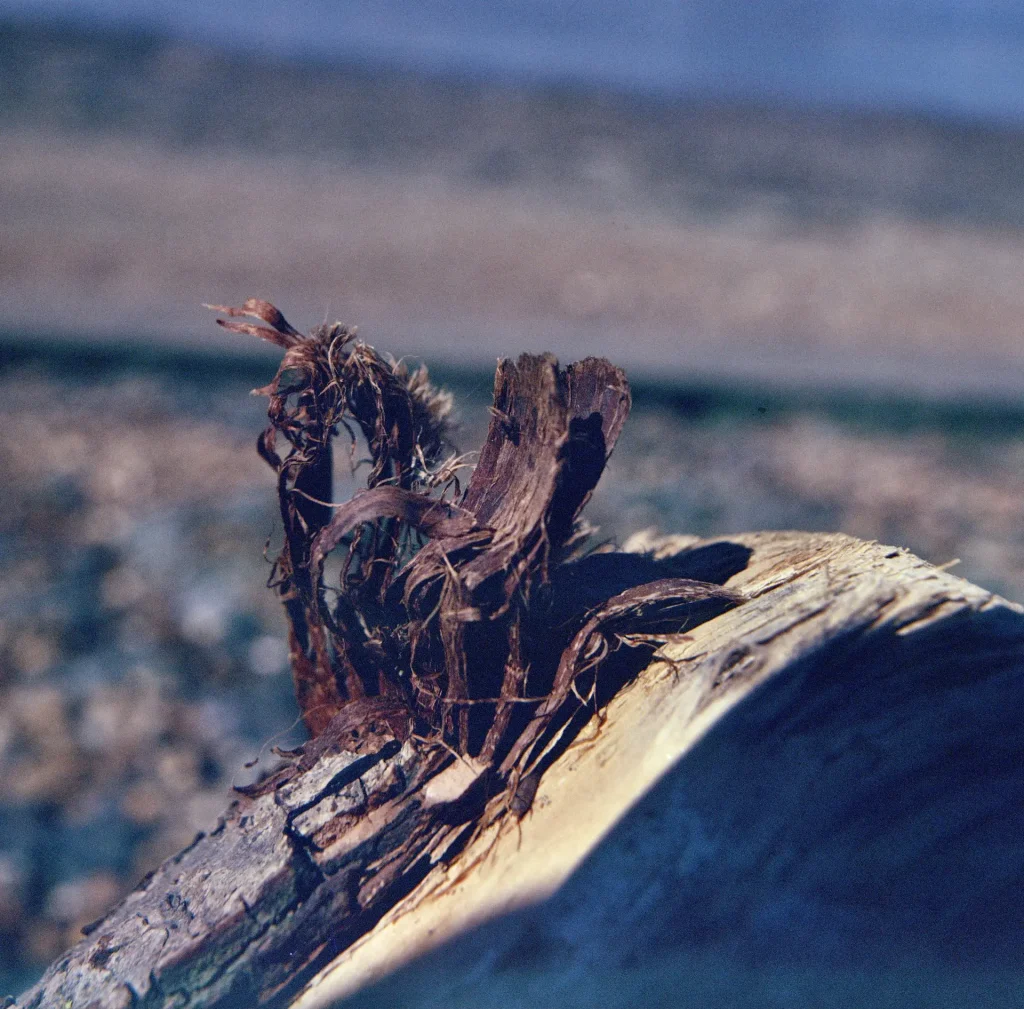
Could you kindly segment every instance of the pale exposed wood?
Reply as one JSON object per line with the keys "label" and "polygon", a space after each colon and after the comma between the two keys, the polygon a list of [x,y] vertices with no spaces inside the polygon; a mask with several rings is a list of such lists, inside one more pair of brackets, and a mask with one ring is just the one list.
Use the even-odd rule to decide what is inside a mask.
{"label": "pale exposed wood", "polygon": [[[925,816],[952,783],[934,783],[936,756],[955,746],[995,747],[1003,757],[1023,753],[1024,616],[1020,608],[900,550],[837,535],[763,532],[707,541],[685,539],[631,544],[679,557],[682,573],[739,588],[749,600],[706,623],[683,629],[546,770],[529,813],[485,831],[448,862],[467,830],[443,811],[474,785],[478,768],[425,761],[412,742],[365,757],[327,752],[307,771],[275,792],[236,805],[221,828],[157,870],[17,1003],[22,1006],[129,1007],[292,1005],[297,1009],[324,1007],[413,960],[399,1004],[482,1005],[504,963],[534,941],[549,945],[557,967],[542,975],[541,998],[552,1004],[594,967],[595,945],[609,959],[692,894],[686,887],[706,887],[691,913],[703,922],[713,906],[724,922],[746,922],[723,878],[743,881],[743,900],[758,901],[770,885],[782,892],[813,890],[828,855],[857,882],[857,858],[877,858],[878,841],[901,845],[909,864],[892,855],[891,887],[921,871],[906,836],[908,817]],[[1022,804],[1024,761],[1015,760],[998,790],[964,792],[949,831]],[[875,803],[870,813],[823,812],[826,821],[795,843],[786,832],[797,819],[815,820],[828,792]],[[1005,885],[1024,880],[1024,852],[1005,842],[1002,856]],[[903,813],[894,834],[886,797],[928,787]],[[681,822],[677,799],[690,776],[704,789]],[[293,987],[333,953],[341,953],[304,993]],[[518,908],[506,925],[486,926],[459,945],[461,932]],[[959,914],[969,919],[977,900],[960,880]],[[821,857],[796,850],[802,844],[821,847]]]}
{"label": "pale exposed wood", "polygon": [[[519,825],[506,822],[479,838],[449,867],[439,867],[312,983],[293,1009],[322,1009],[416,957],[425,957],[403,980],[383,987],[367,1004],[439,1005],[532,1004],[602,1004],[611,992],[578,998],[587,973],[609,962],[632,926],[616,919],[624,908],[669,901],[679,859],[700,859],[684,822],[679,825],[678,846],[654,847],[655,861],[636,864],[651,824],[627,822],[609,839],[608,832],[666,772],[682,762],[712,726],[721,725],[731,708],[741,714],[767,680],[777,680],[778,694],[770,703],[791,707],[790,720],[819,717],[837,733],[835,748],[806,753],[806,773],[828,779],[823,766],[833,760],[853,761],[853,773],[892,779],[893,787],[911,786],[914,776],[951,742],[941,704],[947,688],[933,642],[937,631],[940,651],[963,648],[981,694],[977,731],[982,743],[992,721],[985,681],[1015,668],[1002,693],[1007,704],[1024,697],[1024,622],[1020,609],[901,550],[836,535],[766,533],[731,537],[716,545],[692,540],[634,541],[632,547],[653,547],[663,555],[681,548],[699,552],[750,547],[749,564],[727,583],[748,593],[750,601],[704,624],[663,649],[660,657],[612,700],[602,721],[595,718],[572,747],[544,774],[532,810]],[[750,823],[738,839],[737,878],[743,879],[744,859],[773,858],[799,866],[800,859],[778,845],[770,795],[744,809]],[[536,946],[548,946],[547,958],[529,953],[539,962],[532,992],[515,997],[501,973]],[[872,652],[902,638],[919,639],[923,647],[906,649],[907,668],[879,678]],[[820,695],[804,687],[817,659],[834,662],[834,711],[822,716]],[[907,845],[905,836],[890,836],[884,801],[860,826],[865,851],[877,842]],[[915,755],[885,752],[900,737],[886,720],[917,721],[925,734]],[[548,900],[596,848],[605,873],[584,892],[574,877],[560,899]],[[429,951],[481,922],[526,907],[505,926],[484,928],[438,957]],[[883,756],[860,766],[847,750],[859,733],[873,734]],[[806,799],[779,796],[780,804],[814,819],[821,796],[808,786]],[[724,806],[750,788],[726,765],[719,781]],[[791,723],[765,727],[778,735],[776,748],[801,745]],[[775,769],[753,763],[747,774],[776,782]],[[1019,800],[1024,789],[1018,775],[1000,801]],[[1020,876],[1024,857],[1019,845],[1007,870]],[[935,664],[935,682],[915,701],[912,693],[933,674],[928,662]],[[665,907],[653,906],[641,917],[664,918]],[[961,633],[973,622],[976,635]],[[707,912],[694,907],[695,921]],[[1021,747],[1020,737],[1003,743]],[[851,666],[853,653],[865,661]]]}

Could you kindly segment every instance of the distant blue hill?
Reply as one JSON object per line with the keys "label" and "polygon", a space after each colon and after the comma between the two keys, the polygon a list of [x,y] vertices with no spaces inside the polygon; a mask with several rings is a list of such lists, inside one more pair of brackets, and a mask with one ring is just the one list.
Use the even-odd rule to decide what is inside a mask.
{"label": "distant blue hill", "polygon": [[247,151],[258,156],[295,156],[361,172],[429,175],[457,185],[539,189],[585,205],[645,208],[665,217],[714,217],[764,205],[801,222],[838,223],[876,213],[1024,228],[1024,129],[949,117],[829,110],[782,102],[727,101],[706,96],[658,96],[577,83],[503,80],[451,70],[420,71],[355,58],[314,61],[180,40],[152,31],[84,27],[81,22],[0,21],[0,130],[100,134],[176,149]]}
{"label": "distant blue hill", "polygon": [[675,96],[700,94],[744,100],[785,101],[830,108],[853,108],[1024,121],[1024,5],[998,0],[729,0],[468,0],[281,0],[269,6],[229,0],[7,0],[7,15],[42,17],[69,16],[98,26],[142,28],[256,52],[328,60],[360,59],[423,70],[494,75],[525,81],[572,81]]}

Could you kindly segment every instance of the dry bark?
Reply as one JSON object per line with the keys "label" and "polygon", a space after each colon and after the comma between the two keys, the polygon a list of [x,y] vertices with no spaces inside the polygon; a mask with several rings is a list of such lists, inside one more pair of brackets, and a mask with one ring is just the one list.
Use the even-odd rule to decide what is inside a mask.
{"label": "dry bark", "polygon": [[1024,847],[1020,842],[1024,784],[1024,610],[904,551],[839,535],[759,532],[703,542],[688,538],[634,544],[696,578],[725,578],[749,600],[667,643],[545,771],[528,815],[516,826],[497,824],[446,866],[438,866],[368,934],[344,952],[293,1004],[293,1009],[489,1007],[674,1005],[920,1007],[1020,1005]]}
{"label": "dry bark", "polygon": [[[286,352],[277,376],[262,392],[270,397],[269,425],[260,440],[260,453],[276,472],[286,543],[276,563],[276,584],[290,620],[293,671],[300,708],[313,737],[330,736],[356,751],[373,750],[387,737],[403,741],[415,735],[488,766],[496,788],[518,774],[528,751],[566,702],[582,666],[593,667],[589,652],[627,622],[635,633],[663,622],[666,613],[702,600],[739,601],[734,594],[717,586],[662,579],[631,598],[609,601],[606,608],[565,614],[561,641],[537,632],[548,616],[551,577],[571,558],[579,515],[602,473],[631,407],[624,372],[602,359],[590,358],[562,369],[549,354],[498,363],[489,433],[464,493],[459,493],[456,458],[442,462],[450,400],[431,386],[424,368],[413,374],[383,358],[341,325],[320,326],[305,338],[269,303],[253,299],[240,308],[220,308],[231,317],[251,316],[267,325],[220,320],[227,329],[268,339]],[[330,504],[334,437],[359,427],[372,464],[365,489],[341,505]],[[325,561],[335,551],[343,557],[337,585],[326,585]]]}
{"label": "dry bark", "polygon": [[[436,864],[447,861],[488,825],[525,812],[544,763],[578,731],[583,703],[597,703],[639,666],[616,655],[623,643],[645,656],[684,620],[694,624],[736,604],[742,597],[717,583],[674,576],[671,567],[648,566],[614,582],[590,581],[590,593],[565,593],[559,586],[585,578],[594,561],[579,555],[579,514],[598,481],[630,408],[625,374],[602,359],[588,359],[563,369],[548,355],[499,362],[489,434],[467,488],[460,493],[457,458],[443,459],[449,401],[426,378],[382,357],[340,325],[323,326],[304,337],[269,303],[253,299],[224,313],[265,323],[220,321],[228,329],[269,340],[285,350],[280,370],[267,388],[270,422],[257,447],[276,474],[285,541],[271,576],[289,619],[291,658],[298,702],[312,737],[285,767],[243,792],[215,831],[166,864],[106,918],[24,998],[30,1007],[70,998],[76,1006],[275,1005],[316,966],[357,938]],[[330,502],[335,436],[359,429],[371,459],[366,489],[340,505]],[[329,586],[324,562],[341,553],[340,576]]]}

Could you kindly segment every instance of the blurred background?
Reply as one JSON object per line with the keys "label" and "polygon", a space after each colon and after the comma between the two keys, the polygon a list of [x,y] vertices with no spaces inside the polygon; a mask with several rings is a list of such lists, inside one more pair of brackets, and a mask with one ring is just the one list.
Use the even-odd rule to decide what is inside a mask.
{"label": "blurred background", "polygon": [[298,742],[281,613],[265,583],[276,544],[273,478],[254,453],[264,404],[247,393],[273,374],[275,351],[218,331],[202,303],[240,304],[248,295],[272,299],[299,328],[340,318],[381,350],[422,357],[458,397],[463,451],[480,445],[496,357],[552,349],[564,360],[602,353],[630,370],[636,411],[589,512],[605,539],[621,542],[639,528],[712,535],[759,528],[839,530],[900,545],[1018,601],[1024,596],[1024,346],[1018,332],[1024,298],[1024,11],[1004,0],[765,0],[757,5],[730,0],[382,0],[356,3],[118,0],[7,0],[0,12],[0,713],[0,994],[18,991],[149,869],[215,823],[230,790],[270,765],[268,744]]}

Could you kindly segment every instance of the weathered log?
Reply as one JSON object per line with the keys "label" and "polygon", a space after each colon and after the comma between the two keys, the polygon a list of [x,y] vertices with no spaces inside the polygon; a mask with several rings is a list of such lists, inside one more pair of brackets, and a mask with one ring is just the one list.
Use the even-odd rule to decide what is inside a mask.
{"label": "weathered log", "polygon": [[836,535],[763,533],[713,542],[665,541],[661,551],[683,549],[695,577],[715,578],[713,568],[751,554],[729,583],[750,601],[686,633],[612,700],[607,709],[544,774],[530,811],[518,825],[497,824],[446,868],[439,867],[311,985],[293,1009],[357,1006],[902,1006],[1017,1005],[1024,990],[1019,964],[1024,928],[1020,897],[1024,874],[1024,613],[1016,606],[900,550]]}
{"label": "weathered log", "polygon": [[[485,781],[471,761],[425,757],[413,739],[361,757],[325,746],[276,791],[237,802],[220,827],[156,871],[17,1003],[30,1007],[260,1006],[324,1007],[363,989],[355,1003],[409,1005],[638,1004],[615,989],[625,973],[684,992],[698,951],[713,948],[786,958],[802,951],[828,962],[834,975],[851,949],[879,963],[886,951],[936,957],[954,941],[965,955],[1007,956],[1024,938],[1016,897],[1024,875],[1024,846],[1019,842],[1024,793],[1024,616],[1019,608],[899,550],[832,535],[765,533],[713,541],[673,540],[649,555],[594,554],[562,590],[602,598],[665,573],[730,585],[749,601],[700,625],[683,617],[675,640],[621,689],[566,750],[558,737],[505,816],[486,805]],[[602,667],[601,677],[629,679],[629,662]],[[333,963],[300,995],[298,986],[334,957]],[[618,685],[598,683],[597,703]]]}
{"label": "weathered log", "polygon": [[[237,799],[216,830],[161,866],[112,912],[88,928],[88,936],[50,968],[40,984],[24,995],[21,1004],[35,1008],[68,1003],[81,1007],[232,1006],[282,1005],[294,988],[333,955],[358,938],[438,864],[446,864],[475,831],[507,816],[514,801],[492,764],[461,757],[430,739],[390,740],[373,753],[344,751],[347,734],[336,718],[333,729],[305,745],[295,761]],[[625,599],[624,613],[637,605],[629,586],[641,586],[641,605],[654,575],[678,575],[679,565],[639,557],[596,555],[561,567],[553,592],[571,594],[570,613],[592,599]],[[675,620],[704,620],[733,602],[731,593],[709,598],[702,589],[689,604],[673,591]],[[356,700],[339,717],[358,721],[365,713]],[[629,625],[649,626],[649,615]],[[653,581],[656,600],[663,581]]]}
{"label": "weathered log", "polygon": [[[502,993],[502,969],[571,940],[543,1000],[566,1002],[564,977],[615,964],[592,950],[623,945],[639,963],[638,936],[673,951],[692,948],[650,932],[649,921],[666,922],[683,937],[724,929],[741,936],[752,906],[776,906],[780,888],[742,875],[754,865],[774,884],[799,879],[812,859],[805,836],[794,859],[777,816],[749,801],[771,794],[796,824],[812,821],[791,781],[843,779],[812,811],[829,816],[823,849],[842,836],[851,793],[860,839],[902,848],[890,792],[870,806],[863,800],[879,780],[913,794],[964,729],[943,716],[946,701],[993,715],[978,698],[1007,700],[1019,683],[1020,612],[901,553],[839,537],[766,535],[650,552],[579,555],[578,516],[603,470],[630,407],[629,385],[620,369],[592,357],[563,369],[548,355],[499,362],[488,440],[464,493],[455,477],[458,459],[441,460],[448,400],[427,379],[382,356],[338,323],[300,335],[270,303],[251,298],[220,324],[273,341],[284,349],[258,450],[275,471],[285,539],[271,578],[287,613],[297,700],[312,737],[283,768],[241,793],[216,830],[161,867],[49,972],[24,1001],[27,1006],[282,1007],[333,957],[338,962],[300,999],[318,1004],[345,996],[446,939],[455,943],[410,968],[413,977],[444,963],[475,964],[468,974],[446,967],[444,984],[415,984],[405,1003],[446,992],[445,1002],[478,1005]],[[679,818],[656,808],[641,836],[630,836],[631,813],[614,834],[648,857],[618,859],[611,888],[600,877],[565,903],[588,869],[579,862],[673,762],[690,770],[715,739],[725,739],[733,760],[768,751],[756,777],[720,760],[707,763],[718,786],[714,809],[733,809],[731,854],[748,852],[731,879],[684,871],[697,897],[680,916],[670,880],[680,877]],[[360,430],[372,460],[366,488],[347,502],[330,502],[333,438]],[[864,950],[894,920],[858,909],[840,923]],[[850,844],[838,903],[871,890]],[[893,751],[887,738],[910,721],[930,743]],[[733,782],[775,781],[793,751],[804,760],[798,771],[752,794]],[[991,808],[957,798],[957,816],[991,818]],[[337,551],[341,572],[325,585],[325,560]],[[477,925],[468,954],[456,934]],[[980,753],[996,736],[966,739]],[[509,920],[479,923],[532,903]],[[817,872],[815,886],[834,885],[837,877]],[[822,737],[824,724],[850,747]]]}

